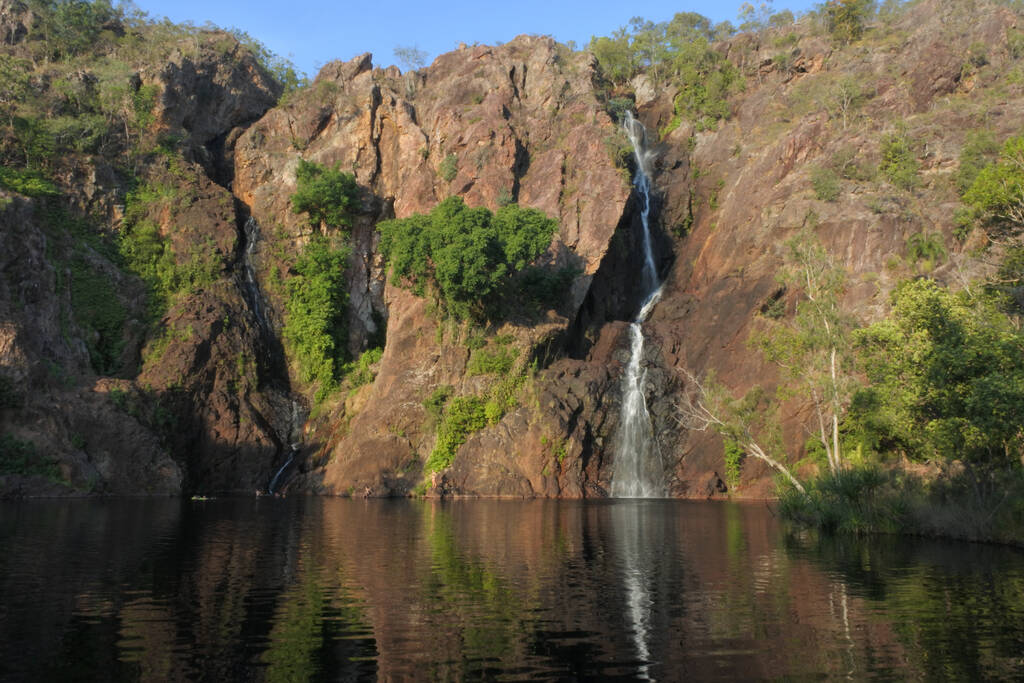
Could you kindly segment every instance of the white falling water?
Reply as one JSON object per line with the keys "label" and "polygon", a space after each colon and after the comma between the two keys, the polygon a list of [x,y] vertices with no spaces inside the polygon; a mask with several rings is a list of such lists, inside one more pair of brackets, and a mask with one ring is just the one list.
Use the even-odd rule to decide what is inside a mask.
{"label": "white falling water", "polygon": [[289,437],[291,441],[289,445],[290,453],[286,461],[277,471],[271,480],[268,489],[268,493],[272,494],[276,492],[276,488],[279,480],[287,468],[291,465],[300,449],[300,443],[296,440],[301,436],[300,432],[301,428],[300,420],[299,407],[297,402],[293,400],[291,407],[291,413],[289,425]]}
{"label": "white falling water", "polygon": [[652,250],[649,221],[650,205],[650,166],[651,154],[646,148],[646,132],[644,126],[628,112],[623,122],[623,126],[633,146],[637,167],[633,183],[641,201],[642,240],[644,260],[641,275],[644,298],[639,313],[630,325],[631,355],[623,381],[623,398],[615,449],[615,466],[611,486],[612,497],[631,498],[660,497],[664,495],[662,464],[645,398],[646,369],[641,367],[645,343],[642,326],[660,297],[662,287],[657,274]]}
{"label": "white falling water", "polygon": [[263,299],[255,273],[255,268],[252,257],[259,238],[259,226],[256,220],[251,216],[246,221],[244,228],[245,247],[244,254],[245,287],[251,309],[262,331],[266,333],[269,328],[263,312]]}

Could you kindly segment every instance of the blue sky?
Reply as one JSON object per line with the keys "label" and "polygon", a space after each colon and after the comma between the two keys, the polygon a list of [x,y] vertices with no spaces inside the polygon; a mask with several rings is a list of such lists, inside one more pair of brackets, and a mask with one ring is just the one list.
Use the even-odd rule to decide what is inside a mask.
{"label": "blue sky", "polygon": [[[491,44],[505,42],[522,33],[550,35],[563,42],[574,40],[582,47],[593,35],[608,35],[636,15],[652,21],[666,21],[679,11],[695,11],[717,22],[727,20],[735,23],[741,1],[724,3],[692,0],[684,3],[653,0],[619,4],[598,0],[519,0],[493,3],[462,0],[419,1],[391,0],[384,2],[341,0],[306,0],[230,2],[191,0],[136,0],[136,5],[153,18],[167,17],[175,22],[210,23],[242,29],[282,56],[290,57],[297,67],[313,77],[321,65],[335,59],[347,60],[364,52],[372,52],[377,67],[397,63],[392,50],[397,46],[414,46],[428,53],[428,63],[439,54],[455,49],[460,42]],[[817,4],[808,0],[776,0],[775,11],[787,8],[797,13]]]}

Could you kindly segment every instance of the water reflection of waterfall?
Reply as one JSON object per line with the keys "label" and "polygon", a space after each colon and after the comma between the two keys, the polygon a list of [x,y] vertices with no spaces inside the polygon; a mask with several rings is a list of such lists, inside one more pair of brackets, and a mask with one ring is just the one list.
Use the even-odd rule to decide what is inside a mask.
{"label": "water reflection of waterfall", "polygon": [[663,529],[654,529],[651,523],[658,521],[650,503],[621,503],[611,509],[612,528],[614,532],[615,546],[622,572],[625,604],[625,614],[628,621],[633,648],[640,663],[637,670],[638,677],[643,680],[656,680],[651,676],[650,664],[653,660],[651,649],[653,632],[653,616],[654,600],[652,584],[659,572],[658,557],[661,547],[660,539]]}
{"label": "water reflection of waterfall", "polygon": [[628,112],[622,124],[633,146],[637,167],[634,179],[634,186],[641,202],[642,244],[644,258],[641,273],[643,300],[639,313],[630,325],[630,358],[623,380],[623,398],[615,448],[615,467],[611,487],[611,495],[617,497],[659,497],[664,495],[662,461],[653,432],[653,428],[645,397],[646,369],[641,367],[644,351],[644,338],[642,325],[661,296],[662,285],[659,281],[652,249],[649,219],[650,209],[650,163],[652,155],[646,147],[646,132],[644,126]]}

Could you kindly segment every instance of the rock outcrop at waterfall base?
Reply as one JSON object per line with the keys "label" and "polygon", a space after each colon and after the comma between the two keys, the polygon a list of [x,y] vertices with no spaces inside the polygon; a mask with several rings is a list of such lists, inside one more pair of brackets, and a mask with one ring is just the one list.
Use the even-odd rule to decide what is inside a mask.
{"label": "rock outcrop at waterfall base", "polygon": [[[63,153],[48,171],[58,196],[0,190],[0,288],[0,431],[50,461],[48,470],[0,473],[1,495],[245,491],[264,488],[298,443],[298,459],[285,476],[289,490],[344,495],[404,495],[417,488],[436,495],[601,496],[609,486],[628,320],[635,314],[638,253],[625,139],[605,109],[607,89],[593,59],[544,38],[522,37],[500,47],[476,46],[441,55],[431,67],[408,73],[373,67],[369,55],[325,66],[313,84],[276,104],[281,89],[242,45],[225,33],[194,31],[161,51],[130,58],[123,85],[136,93],[156,93],[145,129],[113,128],[101,149]],[[865,323],[883,316],[891,287],[918,268],[907,256],[907,238],[925,231],[938,234],[951,257],[928,274],[947,283],[969,278],[986,267],[969,256],[977,237],[954,241],[955,175],[966,131],[985,125],[1000,139],[1019,130],[1021,108],[1014,12],[986,5],[964,29],[959,6],[926,1],[906,10],[853,45],[841,46],[807,24],[736,36],[716,48],[742,71],[747,88],[730,99],[731,115],[711,130],[676,127],[657,144],[655,215],[665,290],[645,329],[648,401],[671,495],[703,497],[707,480],[724,467],[718,437],[681,430],[675,418],[684,369],[700,376],[711,370],[734,392],[777,382],[777,370],[746,343],[770,309],[792,310],[795,296],[777,283],[784,240],[808,225],[850,271],[843,307]],[[561,226],[544,262],[580,272],[559,306],[476,330],[447,323],[432,301],[389,282],[376,247],[376,222],[426,211],[451,194],[493,209],[510,200],[542,210]],[[313,388],[300,381],[282,333],[288,271],[313,229],[289,205],[299,158],[353,171],[362,197],[351,233],[348,322],[350,355],[386,340],[372,382],[313,406]],[[487,396],[502,378],[468,371],[479,335],[515,350],[516,400],[495,422],[467,436],[451,466],[428,476],[423,468],[436,440],[437,422],[425,402],[441,386],[456,396]],[[147,323],[146,286],[102,245],[122,231],[127,197],[132,220],[153,223],[183,269],[201,255],[209,277],[175,295],[159,322]],[[864,171],[878,165],[880,132],[898,129],[918,141],[919,184],[906,191]],[[16,59],[31,59],[31,17],[18,2],[4,2],[3,51]],[[639,116],[653,133],[669,127],[675,93],[636,81]],[[794,397],[783,404],[782,441],[794,458],[802,453],[810,416],[806,402]],[[81,285],[100,282],[125,311],[111,345]],[[835,199],[818,199],[810,183],[813,169],[833,166],[845,159]],[[771,495],[771,473],[752,462],[745,468],[739,495]],[[839,81],[858,84],[857,106],[841,112],[831,96]],[[160,199],[132,205],[129,192],[140,185],[167,189]],[[255,315],[245,258],[255,269],[264,320]],[[984,65],[965,65],[963,57],[978,42],[987,46]],[[86,216],[99,239],[83,239],[76,216]],[[243,227],[250,218],[259,226],[259,242],[249,244]],[[107,73],[87,68],[81,81],[103,83]]]}

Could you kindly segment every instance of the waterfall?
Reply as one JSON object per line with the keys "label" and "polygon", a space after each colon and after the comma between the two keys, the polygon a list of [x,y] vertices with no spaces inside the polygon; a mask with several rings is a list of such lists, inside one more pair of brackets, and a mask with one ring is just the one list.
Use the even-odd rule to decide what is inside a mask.
{"label": "waterfall", "polygon": [[267,490],[268,494],[273,494],[279,479],[285,471],[293,462],[300,449],[300,443],[297,437],[301,435],[297,434],[301,428],[300,420],[299,405],[294,399],[291,404],[291,413],[289,427],[289,447],[290,451],[289,456],[285,463],[279,468],[271,480]]}
{"label": "waterfall", "polygon": [[643,264],[641,275],[643,301],[639,312],[630,325],[630,358],[623,380],[622,390],[623,398],[615,449],[615,463],[610,492],[613,497],[642,498],[663,496],[663,468],[644,394],[646,370],[641,367],[645,342],[642,325],[659,299],[662,287],[656,270],[652,248],[649,222],[650,206],[650,166],[651,154],[646,148],[646,129],[628,112],[622,124],[633,146],[637,167],[633,183],[641,202]]}
{"label": "waterfall", "polygon": [[261,330],[265,334],[269,334],[269,326],[264,314],[263,298],[256,277],[253,259],[253,253],[259,238],[259,225],[253,217],[249,215],[244,226],[244,232],[245,246],[243,256],[243,263],[245,276],[243,285],[247,300],[251,310],[254,315]]}

